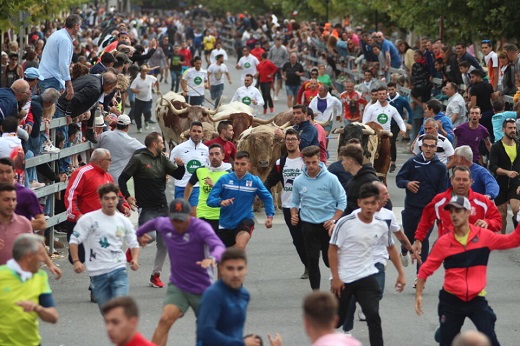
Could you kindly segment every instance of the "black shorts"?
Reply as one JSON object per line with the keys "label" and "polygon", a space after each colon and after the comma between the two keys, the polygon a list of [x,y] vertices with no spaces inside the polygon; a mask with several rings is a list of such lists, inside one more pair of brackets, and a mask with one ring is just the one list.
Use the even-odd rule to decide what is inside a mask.
{"label": "black shorts", "polygon": [[212,51],[213,50],[204,50],[205,55],[210,55]]}
{"label": "black shorts", "polygon": [[219,221],[218,219],[212,220],[207,219],[203,218],[200,218],[200,220],[202,220],[208,223],[212,228],[215,232],[216,233],[218,232],[219,228]]}
{"label": "black shorts", "polygon": [[218,229],[217,234],[222,241],[226,247],[233,247],[236,243],[236,237],[239,233],[243,231],[249,233],[251,237],[254,229],[254,220],[250,219],[243,219],[239,224],[237,228],[233,229]]}
{"label": "black shorts", "polygon": [[495,204],[498,206],[508,202],[511,199],[515,199],[520,200],[520,196],[516,192],[518,186],[512,186],[514,187],[509,187],[509,189],[507,189],[500,187],[500,191],[498,195],[494,200]]}

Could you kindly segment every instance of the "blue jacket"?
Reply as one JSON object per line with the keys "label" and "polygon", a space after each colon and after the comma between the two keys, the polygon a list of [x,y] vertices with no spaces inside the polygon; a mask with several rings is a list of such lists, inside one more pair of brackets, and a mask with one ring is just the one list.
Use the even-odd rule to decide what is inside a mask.
{"label": "blue jacket", "polygon": [[[445,137],[447,137],[450,142],[453,143],[454,137],[453,125],[450,118],[446,116],[443,112],[440,112],[434,116],[433,119],[437,121],[440,120],[442,124],[443,129],[445,130],[447,134]],[[422,124],[419,134],[420,135],[424,134],[424,128]]]}
{"label": "blue jacket", "polygon": [[[407,160],[400,170],[396,177],[396,183],[398,187],[406,189],[405,208],[411,208],[422,209],[432,200],[435,195],[447,189],[447,170],[445,165],[440,161],[436,155],[431,161],[426,161],[422,153]],[[417,193],[413,193],[406,188],[409,181],[419,181],[419,189]]]}
{"label": "blue jacket", "polygon": [[15,94],[11,88],[0,88],[0,120],[2,120],[8,116],[18,116],[18,105]]}
{"label": "blue jacket", "polygon": [[295,125],[293,128],[299,132],[300,139],[300,143],[299,147],[301,151],[304,148],[309,146],[314,145],[319,147],[318,133],[314,125],[308,121],[304,121],[299,125]]}
{"label": "blue jacket", "polygon": [[250,299],[250,295],[247,290],[243,287],[237,290],[230,287],[218,280],[203,293],[197,319],[197,346],[244,346],[243,335],[247,307]]}
{"label": "blue jacket", "polygon": [[473,163],[470,167],[471,175],[473,182],[471,187],[473,191],[481,194],[490,196],[492,200],[496,198],[499,192],[499,186],[496,180],[487,169],[477,164]]}
{"label": "blue jacket", "polygon": [[[407,99],[404,97],[400,95],[400,96],[393,100],[388,100],[390,104],[391,105],[398,110],[399,113],[404,120],[404,118],[403,114],[405,108],[406,109],[408,116],[408,123],[412,125],[413,119],[413,112],[409,103]],[[393,123],[394,125],[395,121],[392,117],[392,125]]]}
{"label": "blue jacket", "polygon": [[[234,171],[219,178],[213,187],[207,200],[208,207],[221,207],[219,225],[226,229],[235,229],[243,219],[254,219],[252,208],[255,196],[258,195],[264,204],[265,211],[267,216],[274,216],[274,206],[272,197],[270,193],[265,187],[260,178],[247,172],[246,175],[239,180]],[[221,201],[230,198],[234,198],[233,202],[230,206],[224,207],[220,206]]]}
{"label": "blue jacket", "polygon": [[337,177],[328,171],[324,164],[320,162],[321,170],[316,177],[312,178],[308,176],[305,166],[301,175],[294,180],[292,197],[291,208],[300,208],[300,216],[301,220],[310,223],[319,224],[331,219],[337,210],[345,211],[346,205],[346,195],[344,190]]}

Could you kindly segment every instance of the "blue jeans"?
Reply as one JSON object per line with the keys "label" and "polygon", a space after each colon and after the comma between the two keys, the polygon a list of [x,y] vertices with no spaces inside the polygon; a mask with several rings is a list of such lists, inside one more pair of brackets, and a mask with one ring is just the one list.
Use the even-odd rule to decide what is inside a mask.
{"label": "blue jeans", "polygon": [[[150,242],[156,240],[157,251],[155,257],[154,262],[153,273],[161,273],[163,265],[167,254],[167,250],[161,235],[156,231],[147,233],[153,238]],[[143,225],[144,223],[157,217],[164,216],[168,216],[168,208],[166,205],[165,207],[149,208],[141,208],[139,212],[139,217],[138,222],[139,226]]]}
{"label": "blue jeans", "polygon": [[[25,174],[25,185],[26,187],[30,187],[30,183],[38,180],[37,178],[36,167],[30,167],[32,168],[27,168]],[[28,150],[25,154],[25,158],[28,159],[34,158],[35,155],[34,155],[32,151]]]}
{"label": "blue jeans", "polygon": [[290,96],[297,97],[299,89],[300,89],[300,85],[287,85],[286,83],[286,90],[287,96]]}
{"label": "blue jeans", "polygon": [[[199,187],[193,187],[193,189],[189,199],[189,202],[192,207],[194,207],[198,205],[198,201],[199,195],[200,190]],[[175,186],[174,198],[184,198],[184,195],[185,187],[181,187]]]}
{"label": "blue jeans", "polygon": [[52,77],[50,78],[42,80],[44,81],[39,81],[39,86],[41,90],[41,94],[43,94],[43,93],[46,89],[53,88],[60,92],[64,90],[63,86],[61,84],[56,78]]}
{"label": "blue jeans", "polygon": [[[357,301],[354,295],[350,301],[347,311],[345,322],[343,325],[343,331],[352,331],[354,324],[354,317],[356,309],[356,303]],[[384,292],[385,282],[385,266],[381,263],[377,262],[375,265],[379,272],[374,275],[375,278],[381,290],[381,300]]]}
{"label": "blue jeans", "polygon": [[197,105],[202,106],[204,101],[204,96],[202,95],[200,96],[187,96],[188,100],[186,101],[191,105]]}
{"label": "blue jeans", "polygon": [[224,83],[220,84],[214,85],[211,85],[210,90],[211,99],[215,101],[214,106],[215,104],[215,110],[219,105],[220,101],[224,88]]}
{"label": "blue jeans", "polygon": [[90,277],[91,283],[91,289],[100,310],[103,305],[111,299],[116,297],[128,295],[129,287],[127,272],[127,268],[119,268],[105,274]]}
{"label": "blue jeans", "polygon": [[178,93],[180,84],[181,76],[181,71],[174,71],[170,70],[171,80],[171,91]]}

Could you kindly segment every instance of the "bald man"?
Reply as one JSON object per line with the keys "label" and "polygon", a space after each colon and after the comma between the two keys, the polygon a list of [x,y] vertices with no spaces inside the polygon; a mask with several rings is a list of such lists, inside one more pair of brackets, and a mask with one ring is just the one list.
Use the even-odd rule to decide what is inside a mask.
{"label": "bald man", "polygon": [[18,116],[18,102],[23,107],[31,95],[29,83],[23,79],[18,79],[12,84],[10,88],[0,88],[0,123],[6,116]]}

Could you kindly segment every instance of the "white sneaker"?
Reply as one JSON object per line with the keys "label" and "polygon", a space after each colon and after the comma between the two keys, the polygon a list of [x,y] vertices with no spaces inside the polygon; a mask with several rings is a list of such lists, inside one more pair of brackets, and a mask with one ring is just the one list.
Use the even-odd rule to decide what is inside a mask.
{"label": "white sneaker", "polygon": [[407,267],[409,264],[409,255],[407,252],[407,254],[403,256],[404,255],[400,254],[401,264],[402,262],[403,267]]}
{"label": "white sneaker", "polygon": [[276,96],[274,96],[273,100],[276,101],[278,100],[278,97]]}
{"label": "white sneaker", "polygon": [[36,181],[31,182],[30,185],[30,189],[35,190],[43,187],[46,185],[43,183],[41,183],[35,180]]}
{"label": "white sneaker", "polygon": [[366,321],[366,317],[362,310],[360,309],[359,308],[358,315],[359,321]]}
{"label": "white sneaker", "polygon": [[60,151],[60,149],[56,147],[52,144],[53,143],[49,141],[43,146],[42,151],[42,152],[49,153],[59,153]]}
{"label": "white sneaker", "polygon": [[344,331],[344,335],[349,336],[347,337],[352,337],[352,330],[348,330],[350,331]]}

